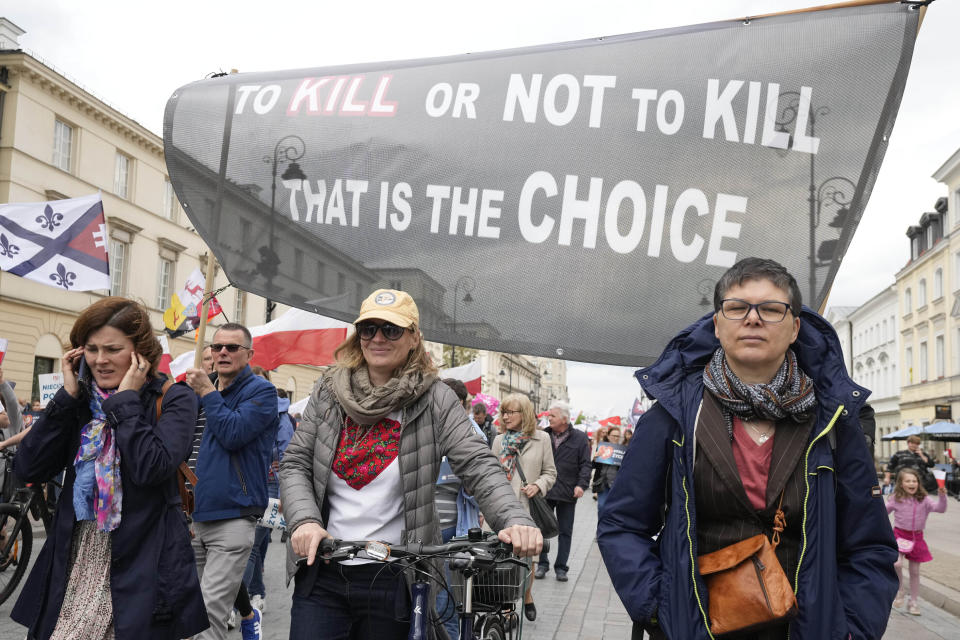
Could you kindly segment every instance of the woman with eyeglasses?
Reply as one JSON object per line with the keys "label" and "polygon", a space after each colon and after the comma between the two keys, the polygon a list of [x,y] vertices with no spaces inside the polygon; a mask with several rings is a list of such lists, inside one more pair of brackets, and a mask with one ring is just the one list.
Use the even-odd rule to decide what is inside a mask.
{"label": "woman with eyeglasses", "polygon": [[[529,398],[522,394],[510,394],[503,399],[500,408],[500,420],[506,430],[495,438],[492,448],[493,453],[497,456],[515,494],[529,513],[529,499],[539,494],[544,496],[552,488],[557,478],[551,442],[547,434],[538,429],[534,408]],[[533,580],[529,580],[524,599],[524,614],[528,620],[533,621],[537,618],[537,610],[532,597],[532,586]],[[517,466],[524,473],[522,478]]]}
{"label": "woman with eyeglasses", "polygon": [[605,451],[602,443],[606,443],[618,446],[622,444],[621,439],[620,428],[612,425],[608,430],[602,442],[598,444],[594,451],[593,458],[593,477],[591,485],[591,490],[598,503],[598,511],[603,509],[608,493],[613,484],[619,470],[619,461],[613,462],[613,448],[609,447]]}
{"label": "woman with eyeglasses", "polygon": [[[319,629],[327,639],[368,638],[406,640],[410,625],[408,583],[414,578],[401,567],[357,560],[328,564],[316,554],[321,539],[374,540],[397,544],[438,544],[441,540],[434,491],[441,459],[445,455],[454,473],[475,498],[501,540],[513,545],[516,555],[528,558],[542,549],[541,533],[515,496],[494,455],[470,423],[455,393],[437,378],[437,370],[425,350],[419,328],[419,311],[413,299],[403,291],[380,289],[364,300],[352,332],[335,352],[336,362],[318,381],[280,466],[281,499],[292,540],[286,569],[295,582],[291,615],[290,640],[316,638]],[[445,639],[446,633],[431,604],[429,633]]]}
{"label": "woman with eyeglasses", "polygon": [[[849,379],[837,335],[825,318],[802,306],[799,285],[784,267],[770,259],[747,258],[733,265],[715,284],[713,312],[677,334],[654,365],[636,372],[645,393],[658,400],[635,425],[643,446],[630,446],[599,518],[598,541],[611,579],[630,615],[656,638],[707,640],[721,633],[739,633],[736,638],[815,640],[830,638],[880,639],[899,585],[894,566],[898,555],[869,452],[857,417],[869,392]],[[707,590],[720,571],[738,566],[780,588],[764,590],[752,583],[760,602],[785,600],[785,615],[750,617],[751,603],[727,590]],[[758,540],[776,549],[763,563],[747,552]],[[782,568],[779,583],[772,578]]]}
{"label": "woman with eyeglasses", "polygon": [[50,480],[66,468],[64,484],[45,543],[10,616],[29,628],[29,637],[38,640],[177,639],[191,636],[209,627],[187,525],[179,503],[177,468],[189,455],[197,413],[197,397],[186,385],[170,385],[157,369],[163,351],[152,330],[148,312],[140,303],[120,297],[104,297],[83,311],[70,332],[71,347],[60,360],[64,383],[18,448],[15,461],[17,473],[24,481],[38,483]]}

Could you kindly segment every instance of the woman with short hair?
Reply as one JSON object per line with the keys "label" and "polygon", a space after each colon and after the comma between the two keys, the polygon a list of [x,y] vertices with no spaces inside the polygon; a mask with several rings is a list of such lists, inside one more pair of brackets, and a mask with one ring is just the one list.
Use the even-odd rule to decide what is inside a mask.
{"label": "woman with short hair", "polygon": [[[520,499],[525,510],[529,512],[529,500],[539,494],[545,496],[556,481],[557,475],[550,437],[538,428],[534,408],[529,398],[522,394],[514,393],[505,397],[500,406],[500,419],[505,431],[494,439],[492,451],[498,457],[516,496]],[[528,582],[524,600],[524,614],[530,622],[536,620],[537,612],[532,596],[532,578]],[[518,465],[526,479],[525,483],[517,469]]]}
{"label": "woman with short hair", "polygon": [[177,467],[189,456],[197,412],[197,397],[186,385],[169,385],[157,369],[163,351],[151,328],[148,311],[138,302],[119,297],[106,297],[81,312],[70,333],[71,347],[60,360],[64,383],[18,448],[15,461],[18,475],[26,482],[46,482],[66,468],[64,484],[48,536],[10,616],[30,629],[30,637],[37,640],[176,639],[192,636],[209,626],[200,588],[187,524],[179,502]]}
{"label": "woman with short hair", "polygon": [[[798,284],[782,265],[770,260],[749,257],[733,265],[715,284],[714,311],[675,336],[655,364],[636,373],[646,393],[658,401],[636,423],[644,445],[629,448],[599,520],[598,540],[608,571],[631,617],[660,639],[707,640],[723,629],[744,631],[736,638],[815,640],[830,638],[880,639],[899,583],[893,567],[898,555],[858,416],[869,392],[848,377],[837,334],[821,316],[802,306]],[[796,597],[796,609],[749,629],[738,627],[749,608],[729,592],[711,593],[700,571],[707,557],[718,569],[741,564],[750,576],[750,555],[737,551],[753,544],[762,535],[776,555],[759,570],[768,577],[776,559],[783,571],[776,596]]]}
{"label": "woman with short hair", "polygon": [[[396,564],[367,564],[348,561],[331,564],[317,560],[317,549],[322,539],[373,540],[396,544],[439,544],[441,539],[433,491],[442,458],[445,454],[454,473],[477,500],[502,541],[513,544],[516,554],[528,557],[542,548],[541,534],[513,494],[488,446],[478,438],[454,391],[437,379],[437,370],[423,346],[418,308],[407,292],[383,289],[375,291],[363,302],[353,330],[335,352],[336,362],[317,383],[280,465],[281,496],[291,538],[287,578],[295,578],[290,640],[313,639],[321,628],[325,638],[345,640],[352,637],[406,640],[409,629],[409,596],[403,568]],[[446,636],[431,603],[429,633],[441,638]],[[301,567],[294,561],[306,558]]]}

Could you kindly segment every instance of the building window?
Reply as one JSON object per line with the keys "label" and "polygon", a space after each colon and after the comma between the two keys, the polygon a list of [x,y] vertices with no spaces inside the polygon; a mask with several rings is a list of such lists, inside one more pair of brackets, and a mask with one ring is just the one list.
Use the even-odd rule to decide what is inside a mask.
{"label": "building window", "polygon": [[302,250],[298,248],[294,248],[294,278],[298,281],[302,281],[303,273],[303,262],[304,254]]}
{"label": "building window", "polygon": [[926,294],[927,284],[925,279],[921,279],[918,284],[918,308],[924,307],[927,303],[927,299]]}
{"label": "building window", "polygon": [[71,167],[73,127],[57,119],[55,123],[53,155],[52,163],[61,170],[69,172]]}
{"label": "building window", "polygon": [[913,369],[912,356],[913,354],[912,347],[906,347],[904,354],[904,370],[907,376],[907,384],[913,384]]}
{"label": "building window", "polygon": [[168,259],[161,257],[159,261],[157,288],[157,297],[155,307],[162,310],[167,308],[171,303],[171,295],[174,267],[174,262]]}
{"label": "building window", "polygon": [[127,156],[118,152],[115,159],[114,193],[120,197],[125,199],[129,197],[129,183],[131,159]]}
{"label": "building window", "polygon": [[123,296],[125,293],[124,273],[127,260],[128,244],[115,238],[110,241],[109,253],[110,273],[111,286],[110,287],[110,294],[114,296]]}
{"label": "building window", "polygon": [[938,268],[935,272],[934,276],[933,295],[934,300],[941,298],[943,295],[943,268]]}
{"label": "building window", "polygon": [[326,290],[325,281],[325,265],[322,261],[318,261],[317,266],[317,290],[319,294],[324,295]]}
{"label": "building window", "polygon": [[944,335],[939,335],[935,337],[935,364],[936,376],[939,380],[945,376],[945,370]]}
{"label": "building window", "polygon": [[907,288],[904,293],[904,313],[908,314],[912,312],[912,292],[910,288]]}
{"label": "building window", "polygon": [[346,278],[344,274],[338,272],[337,277],[337,294],[340,295],[346,293]]}
{"label": "building window", "polygon": [[171,181],[169,179],[165,179],[164,192],[164,200],[162,214],[164,217],[170,220],[176,220],[177,201]]}
{"label": "building window", "polygon": [[927,342],[922,340],[919,344],[919,381],[922,383],[928,381],[928,355]]}
{"label": "building window", "polygon": [[244,324],[245,320],[245,297],[246,293],[238,289],[236,291],[234,313],[234,322],[241,324]]}

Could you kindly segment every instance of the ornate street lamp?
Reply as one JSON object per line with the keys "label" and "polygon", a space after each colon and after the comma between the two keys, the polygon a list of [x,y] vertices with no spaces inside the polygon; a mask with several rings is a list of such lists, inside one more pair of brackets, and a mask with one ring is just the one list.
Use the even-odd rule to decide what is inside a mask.
{"label": "ornate street lamp", "polygon": [[[457,308],[461,300],[459,296],[459,290],[463,290],[465,294],[462,299],[463,304],[470,304],[473,300],[471,293],[474,289],[476,284],[473,278],[465,275],[459,278],[455,284],[454,295],[453,318],[453,333],[456,334],[457,328]],[[451,368],[456,366],[456,345],[451,345]]]}
{"label": "ornate street lamp", "polygon": [[[276,144],[272,156],[264,156],[263,162],[272,165],[269,235],[267,247],[260,247],[259,252],[261,256],[260,271],[267,281],[267,291],[272,290],[272,282],[277,273],[280,260],[274,248],[275,221],[276,213],[275,208],[278,164],[289,163],[281,178],[283,180],[298,180],[303,181],[307,178],[296,161],[302,158],[305,154],[305,143],[301,137],[291,134],[281,138]],[[270,322],[276,305],[269,297],[266,301],[266,322]]]}
{"label": "ornate street lamp", "polygon": [[[817,296],[816,269],[831,264],[839,245],[839,238],[827,240],[817,247],[817,229],[820,225],[822,214],[831,209],[836,208],[834,218],[826,225],[840,230],[844,228],[850,205],[856,191],[856,185],[848,178],[841,176],[832,176],[817,184],[815,165],[817,155],[810,152],[809,182],[808,186],[809,228],[809,294],[808,303],[812,305]],[[787,131],[787,126],[797,121],[800,93],[795,91],[788,91],[780,94],[781,99],[787,97],[792,98],[781,110],[776,123],[776,130],[783,132]],[[825,105],[817,107],[810,105],[807,116],[810,130],[810,137],[815,137],[817,119],[830,113],[830,108]]]}

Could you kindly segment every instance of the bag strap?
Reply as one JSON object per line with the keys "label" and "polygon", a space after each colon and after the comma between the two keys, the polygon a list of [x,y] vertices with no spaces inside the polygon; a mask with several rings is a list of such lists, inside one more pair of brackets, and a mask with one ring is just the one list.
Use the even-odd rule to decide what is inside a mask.
{"label": "bag strap", "polygon": [[515,458],[515,468],[518,472],[520,476],[521,481],[524,485],[528,484],[520,464],[520,460],[519,455],[520,453],[519,450]]}
{"label": "bag strap", "polygon": [[[196,475],[190,468],[186,462],[181,462],[178,468],[178,483],[182,496],[184,488],[184,480],[188,481],[195,489],[198,484],[198,479]],[[173,382],[168,379],[163,384],[161,390],[161,395],[156,398],[156,415],[158,423],[162,413],[162,403],[166,394],[173,385]]]}

